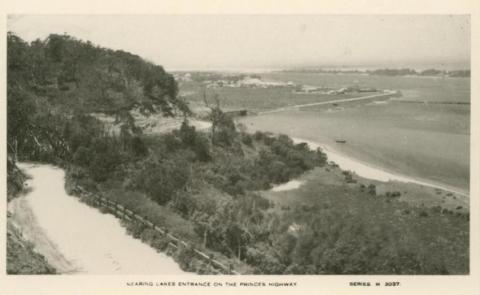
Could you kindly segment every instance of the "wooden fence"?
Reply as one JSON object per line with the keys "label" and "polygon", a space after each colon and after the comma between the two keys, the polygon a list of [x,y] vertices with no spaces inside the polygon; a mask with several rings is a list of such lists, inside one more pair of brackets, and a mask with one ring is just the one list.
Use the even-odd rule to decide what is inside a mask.
{"label": "wooden fence", "polygon": [[[167,245],[177,250],[180,244],[187,248],[191,248],[191,245],[170,233],[167,229],[157,225],[148,219],[117,203],[108,199],[91,193],[79,186],[76,186],[75,191],[81,194],[81,196],[90,198],[96,204],[106,209],[117,217],[132,221],[136,221],[150,228],[167,237],[172,241]],[[239,275],[240,273],[234,270],[231,266],[227,266],[219,261],[212,258],[207,254],[192,247],[196,257],[201,260],[211,265],[223,274],[230,274]]]}

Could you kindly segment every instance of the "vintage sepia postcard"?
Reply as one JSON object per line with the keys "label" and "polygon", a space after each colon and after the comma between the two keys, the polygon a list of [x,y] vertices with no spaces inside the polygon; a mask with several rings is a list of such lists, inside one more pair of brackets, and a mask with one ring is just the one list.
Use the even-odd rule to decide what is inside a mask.
{"label": "vintage sepia postcard", "polygon": [[306,2],[296,7],[285,1],[273,6],[267,0],[248,7],[211,1],[148,3],[118,8],[114,0],[103,9],[91,4],[37,7],[27,1],[7,4],[4,12],[4,56],[2,126],[4,132],[2,224],[2,287],[6,294],[105,294],[258,292],[343,294],[374,293],[423,294],[426,289],[441,293],[477,294],[479,290],[478,258],[478,100],[478,15],[480,4],[473,1],[437,1],[437,7],[423,6],[424,0],[412,7],[378,6],[375,0],[366,8],[345,0],[334,6],[326,2]]}

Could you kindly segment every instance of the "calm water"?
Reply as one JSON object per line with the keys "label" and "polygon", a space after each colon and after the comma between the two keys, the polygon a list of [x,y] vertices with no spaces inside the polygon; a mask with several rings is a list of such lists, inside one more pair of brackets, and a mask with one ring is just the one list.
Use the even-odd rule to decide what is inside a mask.
{"label": "calm water", "polygon": [[391,89],[403,91],[403,99],[427,101],[439,101],[470,102],[470,78],[450,78],[434,77],[382,76],[355,74],[328,74],[320,73],[316,74],[308,73],[269,73],[261,75],[266,79],[270,79],[282,81],[291,81],[297,83],[316,86],[321,86],[334,87],[338,88],[357,84],[363,87],[371,87],[383,89]]}
{"label": "calm water", "polygon": [[[413,183],[434,188],[438,188],[465,196],[469,194],[465,191],[436,183],[418,179],[392,172],[387,171],[379,167],[376,167],[340,153],[337,151],[326,145],[310,141],[297,138],[293,138],[294,142],[297,143],[306,142],[312,151],[320,147],[327,156],[328,160],[337,164],[342,170],[351,171],[364,178],[385,182],[392,181],[396,181],[408,183]],[[289,185],[285,186],[291,189]],[[292,186],[296,186],[295,182]]]}
{"label": "calm water", "polygon": [[[404,175],[410,178],[437,184],[468,193],[470,174],[470,104],[470,79],[464,78],[420,77],[393,77],[352,74],[337,75],[327,74],[281,73],[270,73],[261,76],[271,79],[318,86],[339,87],[357,84],[363,87],[370,87],[399,90],[403,93],[402,97],[379,103],[344,104],[337,108],[323,106],[302,108],[298,111],[288,111],[245,118],[241,120],[251,131],[259,130],[285,134],[334,147],[336,151],[374,167],[379,167],[396,175]],[[350,165],[349,170],[369,171],[366,167],[361,168]],[[421,102],[423,103],[400,103],[397,99]],[[346,144],[336,144],[337,139],[346,140]],[[330,155],[329,159],[339,163],[342,159],[333,160],[334,155]],[[376,179],[373,172],[366,177]]]}

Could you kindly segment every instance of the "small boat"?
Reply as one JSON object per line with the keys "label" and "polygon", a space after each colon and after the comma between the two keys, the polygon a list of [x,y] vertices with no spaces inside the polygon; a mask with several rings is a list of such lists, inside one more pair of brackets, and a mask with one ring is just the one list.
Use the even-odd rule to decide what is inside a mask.
{"label": "small boat", "polygon": [[338,143],[342,143],[342,144],[346,143],[346,140],[342,139],[336,139],[338,140],[334,140]]}

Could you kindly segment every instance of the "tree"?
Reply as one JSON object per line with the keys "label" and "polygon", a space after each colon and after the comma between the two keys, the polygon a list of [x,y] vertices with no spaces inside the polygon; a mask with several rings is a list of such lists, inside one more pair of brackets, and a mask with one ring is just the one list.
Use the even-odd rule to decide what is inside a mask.
{"label": "tree", "polygon": [[195,143],[196,138],[196,134],[195,127],[188,124],[188,120],[184,119],[182,123],[179,131],[180,137],[182,141],[186,146],[193,147]]}
{"label": "tree", "polygon": [[234,255],[240,260],[241,260],[242,256],[242,250],[247,239],[247,236],[245,232],[238,224],[234,223],[230,223],[227,227],[225,233],[225,239],[228,246]]}
{"label": "tree", "polygon": [[175,133],[168,133],[164,135],[163,134],[162,138],[166,148],[168,152],[172,152],[182,147],[182,143],[181,139],[176,136]]}
{"label": "tree", "polygon": [[32,134],[33,119],[32,114],[35,114],[36,108],[32,97],[27,93],[19,89],[18,89],[9,86],[7,96],[7,134],[9,146],[8,151],[16,153],[19,149],[23,149],[24,144]]}
{"label": "tree", "polygon": [[194,151],[196,155],[197,158],[201,161],[207,161],[211,160],[211,154],[209,140],[203,135],[199,133],[197,133],[195,139]]}
{"label": "tree", "polygon": [[135,156],[142,157],[147,155],[148,153],[148,149],[144,142],[143,141],[139,136],[136,136],[131,139],[131,149]]}
{"label": "tree", "polygon": [[310,263],[310,254],[315,246],[315,240],[314,234],[311,230],[307,229],[307,230],[301,232],[298,237],[296,245],[293,251],[293,261],[298,264],[302,265],[306,265]]}
{"label": "tree", "polygon": [[92,150],[86,147],[82,146],[81,145],[76,151],[73,157],[73,162],[78,165],[84,167],[88,167],[93,159],[93,155]]}
{"label": "tree", "polygon": [[94,154],[93,158],[90,163],[89,171],[90,171],[94,180],[99,181],[105,181],[111,173],[113,173],[120,162],[120,157],[118,153],[113,150],[97,153]]}
{"label": "tree", "polygon": [[29,83],[31,72],[30,57],[30,53],[28,43],[27,43],[13,33],[8,31],[7,38],[7,85],[10,87]]}
{"label": "tree", "polygon": [[190,212],[194,211],[195,204],[194,199],[191,197],[186,193],[182,191],[178,191],[173,194],[173,197],[171,201],[171,206],[175,211],[179,212],[182,216],[187,217],[188,217]]}
{"label": "tree", "polygon": [[175,160],[165,160],[157,164],[153,164],[145,169],[142,174],[142,178],[144,179],[144,189],[149,196],[159,204],[163,205],[170,201],[175,193],[180,190],[185,188],[190,179],[190,164],[184,160],[177,159]]}
{"label": "tree", "polygon": [[235,124],[232,118],[228,115],[223,112],[220,107],[220,102],[217,94],[214,95],[215,106],[211,106],[208,102],[206,92],[203,88],[203,98],[205,105],[211,110],[207,118],[211,121],[212,127],[211,126],[212,134],[212,139],[211,137],[212,144],[218,144],[226,146],[230,146],[231,145],[236,134]]}

